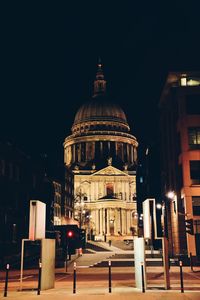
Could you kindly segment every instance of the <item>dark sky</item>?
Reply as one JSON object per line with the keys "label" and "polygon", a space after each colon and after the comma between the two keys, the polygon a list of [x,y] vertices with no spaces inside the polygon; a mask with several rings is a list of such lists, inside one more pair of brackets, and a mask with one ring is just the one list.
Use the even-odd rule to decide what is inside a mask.
{"label": "dark sky", "polygon": [[157,105],[168,71],[173,70],[200,70],[200,22],[198,1],[175,1],[65,1],[65,5],[40,1],[7,3],[1,10],[1,76],[1,112],[0,125],[2,138],[11,140],[29,153],[47,153],[57,160],[62,159],[62,144],[64,139],[69,133],[76,112],[80,105],[86,101],[92,93],[92,85],[95,75],[98,56],[101,57],[110,96],[125,110],[132,133],[138,138],[141,149],[157,140]]}

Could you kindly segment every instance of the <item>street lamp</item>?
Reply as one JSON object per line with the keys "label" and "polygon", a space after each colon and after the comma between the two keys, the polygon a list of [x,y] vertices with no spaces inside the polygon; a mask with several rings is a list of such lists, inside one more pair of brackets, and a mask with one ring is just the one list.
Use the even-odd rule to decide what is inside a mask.
{"label": "street lamp", "polygon": [[82,227],[83,219],[84,213],[85,215],[85,211],[84,207],[85,205],[82,199],[82,194],[77,194],[76,198],[75,199],[74,208],[74,212],[75,218],[77,218],[79,222],[79,226],[81,230]]}
{"label": "street lamp", "polygon": [[[167,199],[169,200],[164,203],[165,204],[164,209],[165,209],[164,212],[165,228],[164,226],[165,234],[168,238],[170,233],[170,238],[172,242],[173,240],[172,235],[172,231],[168,232],[167,222],[171,220],[169,219],[168,221],[168,214],[171,214],[171,204],[169,203],[172,203],[174,208],[174,212],[176,215],[177,210],[177,206],[176,201],[177,203],[177,198],[176,193],[172,190],[171,190],[166,193],[166,201]],[[173,245],[172,247],[172,253],[173,251]],[[170,215],[169,216],[170,218]]]}
{"label": "street lamp", "polygon": [[170,191],[165,195],[170,199],[174,199],[175,197],[175,192],[174,191]]}
{"label": "street lamp", "polygon": [[162,209],[162,204],[161,203],[157,203],[156,207],[158,208],[156,209]]}
{"label": "street lamp", "polygon": [[162,231],[162,235],[164,238],[165,234],[165,205],[164,200],[161,205],[161,203],[157,203],[156,206],[157,209],[161,211],[160,219],[161,221]]}

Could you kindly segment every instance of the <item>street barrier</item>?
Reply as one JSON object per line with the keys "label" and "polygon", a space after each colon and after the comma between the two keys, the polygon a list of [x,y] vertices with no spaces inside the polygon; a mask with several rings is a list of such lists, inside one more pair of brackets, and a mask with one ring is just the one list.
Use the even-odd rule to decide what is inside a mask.
{"label": "street barrier", "polygon": [[109,271],[109,275],[108,280],[109,278],[109,293],[113,292],[112,291],[111,282],[111,261],[108,262]]}
{"label": "street barrier", "polygon": [[10,267],[8,263],[6,266],[6,273],[5,284],[4,293],[4,297],[7,297],[8,283],[8,279],[9,267]]}

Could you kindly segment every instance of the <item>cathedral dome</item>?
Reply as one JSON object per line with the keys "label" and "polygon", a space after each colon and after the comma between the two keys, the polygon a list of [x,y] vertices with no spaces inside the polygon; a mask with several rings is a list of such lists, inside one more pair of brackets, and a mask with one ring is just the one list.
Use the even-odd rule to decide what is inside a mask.
{"label": "cathedral dome", "polygon": [[96,78],[94,82],[94,91],[92,99],[83,104],[79,109],[75,116],[74,122],[72,128],[72,132],[76,134],[80,133],[83,134],[88,131],[103,130],[103,131],[107,130],[128,132],[130,129],[124,112],[118,104],[116,104],[109,99],[106,93],[106,81],[104,78],[104,76],[101,63],[99,63],[96,75]]}
{"label": "cathedral dome", "polygon": [[135,164],[137,160],[137,148],[138,144],[136,139],[130,132],[130,130],[125,113],[119,105],[110,100],[106,92],[106,81],[103,74],[101,62],[99,62],[94,85],[93,96],[86,102],[81,105],[76,114],[71,130],[72,130],[72,134],[66,138],[64,143],[65,153],[65,163],[75,172],[82,170],[98,170],[108,165],[108,159],[112,158],[113,165],[126,171],[128,169],[135,168]]}
{"label": "cathedral dome", "polygon": [[76,114],[74,122],[74,125],[82,123],[94,121],[107,122],[111,121],[112,122],[117,122],[127,124],[128,126],[126,116],[124,112],[119,105],[116,104],[107,99],[107,97],[103,96],[99,96],[95,97],[81,106]]}

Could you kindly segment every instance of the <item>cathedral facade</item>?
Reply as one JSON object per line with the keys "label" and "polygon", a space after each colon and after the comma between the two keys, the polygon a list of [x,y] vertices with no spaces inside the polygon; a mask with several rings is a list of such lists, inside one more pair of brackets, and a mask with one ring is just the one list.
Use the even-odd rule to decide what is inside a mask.
{"label": "cathedral facade", "polygon": [[72,128],[72,134],[65,139],[64,144],[64,160],[66,168],[71,170],[74,175],[74,197],[73,201],[74,211],[74,218],[78,220],[80,227],[86,229],[88,235],[93,236],[95,240],[104,240],[108,237],[110,239],[121,236],[131,236],[133,232],[137,232],[137,213],[136,190],[136,175],[137,153],[138,142],[134,136],[130,133],[130,129],[127,121],[126,116],[121,107],[111,101],[108,97],[106,91],[106,83],[103,73],[101,64],[99,62],[96,77],[94,84],[94,92],[92,98],[81,106],[76,114]]}

